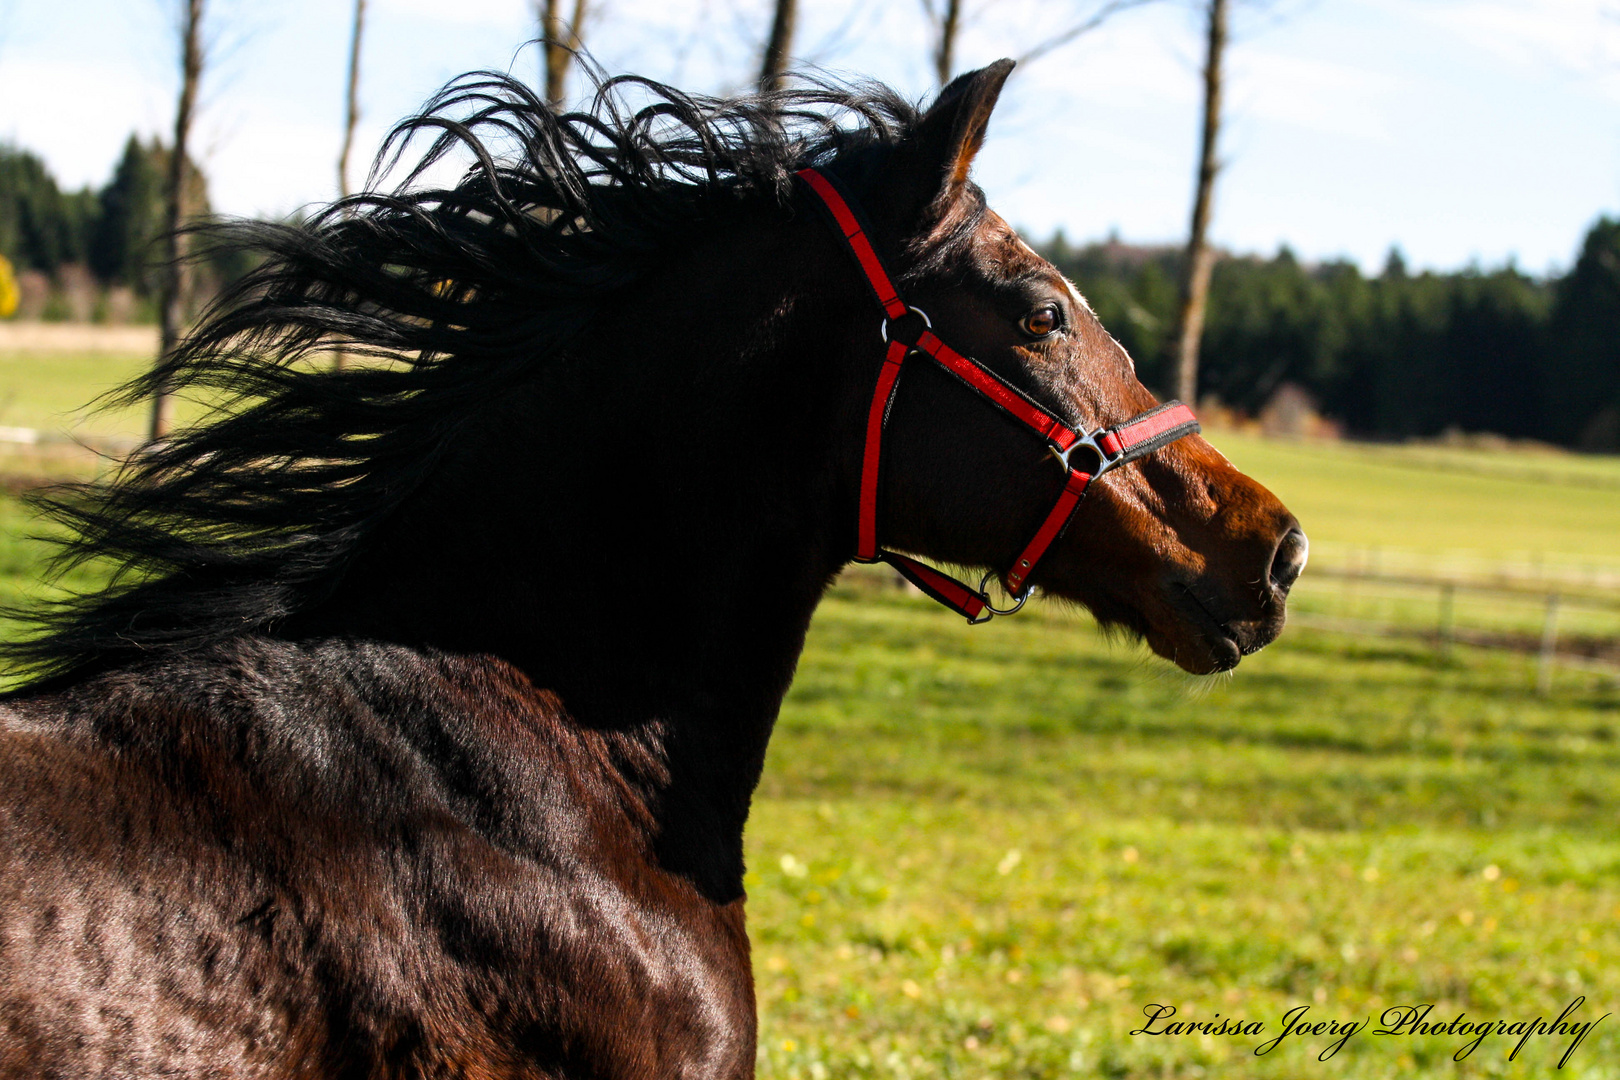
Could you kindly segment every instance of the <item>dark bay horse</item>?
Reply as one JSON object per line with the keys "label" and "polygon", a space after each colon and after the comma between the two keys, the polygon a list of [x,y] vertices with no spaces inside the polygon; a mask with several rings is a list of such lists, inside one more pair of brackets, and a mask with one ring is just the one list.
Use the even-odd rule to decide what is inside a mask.
{"label": "dark bay horse", "polygon": [[[821,86],[736,101],[699,100],[642,80],[609,80],[589,112],[559,116],[504,76],[468,76],[395,134],[432,141],[412,179],[391,194],[361,195],[302,224],[236,226],[266,261],[215,308],[174,362],[131,392],[181,386],[232,398],[222,415],[137,458],[112,482],[57,496],[49,509],[74,532],[64,555],[119,570],[108,589],[44,609],[34,635],[7,648],[27,682],[0,702],[0,1077],[749,1077],[755,1062],[755,1011],[744,917],[742,833],[770,733],[820,595],[856,551],[866,489],[884,547],[1010,575],[1078,474],[1052,462],[1055,441],[1120,424],[1156,404],[1080,295],[991,212],[967,175],[1010,62],[956,79],[924,113],[882,88]],[[1192,673],[1224,671],[1277,635],[1305,542],[1284,506],[1191,435],[1101,475],[1028,573],[1035,588],[1086,607]],[[993,374],[977,391],[945,363],[914,356],[880,409],[872,390],[903,322],[878,308],[870,278],[797,174],[809,167],[846,195],[893,284],[948,346]],[[1040,439],[984,395],[993,386],[1062,422]],[[422,169],[468,151],[473,165],[453,187],[434,187]],[[332,344],[375,360],[335,370],[301,361]],[[882,461],[866,469],[874,415]]]}

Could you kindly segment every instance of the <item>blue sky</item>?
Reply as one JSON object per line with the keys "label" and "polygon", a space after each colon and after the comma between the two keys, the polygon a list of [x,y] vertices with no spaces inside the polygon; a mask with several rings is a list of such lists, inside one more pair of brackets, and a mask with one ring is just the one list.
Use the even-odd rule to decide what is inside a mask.
{"label": "blue sky", "polygon": [[[1270,0],[1262,5],[1237,2],[1223,172],[1212,229],[1217,242],[1235,250],[1269,253],[1285,242],[1307,259],[1348,257],[1375,271],[1393,243],[1418,267],[1495,266],[1510,258],[1534,273],[1568,265],[1586,228],[1600,213],[1620,213],[1620,0]],[[1038,238],[1061,226],[1070,237],[1178,242],[1186,227],[1198,117],[1199,20],[1191,4],[1165,2],[1120,14],[1102,29],[1018,71],[1006,92],[976,174],[1004,215]],[[198,141],[216,207],[235,213],[278,213],[334,195],[349,4],[346,0],[210,0],[214,61],[206,78]],[[175,86],[175,0],[0,0],[0,137],[41,153],[69,186],[104,182],[129,131],[156,132],[169,127]],[[533,73],[536,57],[518,48],[532,32],[532,0],[370,0],[363,72],[361,144],[368,158],[387,126],[460,71],[488,67]],[[698,90],[719,91],[746,83],[768,20],[767,0],[599,0],[587,40],[609,70],[633,70]],[[920,0],[804,0],[798,53],[832,70],[876,76],[919,98],[932,89]],[[970,0],[959,60],[964,67],[1024,51],[1043,34],[1096,7],[1071,0]]]}

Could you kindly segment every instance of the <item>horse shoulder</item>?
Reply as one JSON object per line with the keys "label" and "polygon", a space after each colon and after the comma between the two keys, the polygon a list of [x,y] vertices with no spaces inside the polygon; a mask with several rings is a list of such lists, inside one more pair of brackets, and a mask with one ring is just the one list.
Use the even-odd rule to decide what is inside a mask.
{"label": "horse shoulder", "polygon": [[[0,1076],[12,1074],[8,1051],[77,1071],[233,1071],[287,1075],[342,1066],[360,1075],[446,1071],[477,1075],[547,1075],[615,1061],[626,1075],[671,1073],[671,1062],[740,1052],[753,1033],[741,904],[708,904],[681,880],[661,873],[638,843],[635,798],[605,765],[625,752],[568,724],[559,704],[495,661],[427,655],[394,646],[239,643],[219,655],[106,676],[91,685],[12,703],[0,716],[5,872],[0,895],[0,1044]],[[640,1013],[640,1028],[608,1027],[594,1020],[608,1009]],[[585,985],[572,976],[583,965],[601,976]],[[705,1062],[709,1075],[733,1071],[723,1062]]]}

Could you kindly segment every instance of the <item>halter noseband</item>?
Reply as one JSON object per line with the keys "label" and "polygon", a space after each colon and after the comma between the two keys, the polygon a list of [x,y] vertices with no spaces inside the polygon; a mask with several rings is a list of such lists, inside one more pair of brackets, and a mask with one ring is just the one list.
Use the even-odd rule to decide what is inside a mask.
{"label": "halter noseband", "polygon": [[[988,621],[992,615],[1017,612],[1027,598],[1027,580],[1051,544],[1062,535],[1091,482],[1105,472],[1135,460],[1201,429],[1191,410],[1178,400],[1163,404],[1114,427],[1089,433],[1071,427],[980,363],[953,350],[934,334],[926,312],[906,304],[900,297],[853,207],[852,202],[827,175],[809,167],[796,173],[829,214],[885,314],[880,333],[887,347],[868,412],[860,483],[856,562],[887,562],[930,597],[965,616],[972,625]],[[914,351],[923,352],[984,397],[1040,436],[1066,472],[1065,488],[1035,534],[1002,578],[1005,592],[1017,602],[1007,610],[992,607],[986,589],[995,572],[986,573],[977,590],[921,562],[880,547],[877,540],[877,493],[884,428],[904,360]],[[1098,463],[1090,474],[1071,464],[1073,452],[1083,447],[1095,454]],[[913,341],[901,340],[896,323],[913,315],[923,324]]]}

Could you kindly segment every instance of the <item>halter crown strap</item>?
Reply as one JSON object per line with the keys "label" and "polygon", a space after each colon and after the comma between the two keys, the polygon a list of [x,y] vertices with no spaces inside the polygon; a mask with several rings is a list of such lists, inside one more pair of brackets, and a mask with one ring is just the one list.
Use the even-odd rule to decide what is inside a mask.
{"label": "halter crown strap", "polygon": [[[1107,430],[1085,435],[978,362],[952,349],[933,332],[927,313],[905,304],[877,252],[854,204],[831,176],[807,167],[796,174],[814,195],[850,251],[885,315],[881,333],[887,345],[868,410],[859,489],[856,562],[887,562],[929,596],[979,624],[995,613],[1009,614],[1023,603],[1030,574],[1052,543],[1063,534],[1093,478],[1201,429],[1189,408],[1180,402],[1169,402]],[[954,376],[1042,438],[1066,471],[1065,487],[1036,533],[1003,576],[1003,585],[1018,604],[1005,612],[991,607],[985,590],[988,574],[978,591],[921,562],[880,548],[877,536],[877,499],[884,428],[905,359],[914,351],[928,355]],[[912,343],[891,336],[891,327],[909,315],[919,316],[924,327]],[[1070,465],[1070,457],[1081,448],[1092,451],[1098,460],[1090,473]]]}

